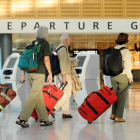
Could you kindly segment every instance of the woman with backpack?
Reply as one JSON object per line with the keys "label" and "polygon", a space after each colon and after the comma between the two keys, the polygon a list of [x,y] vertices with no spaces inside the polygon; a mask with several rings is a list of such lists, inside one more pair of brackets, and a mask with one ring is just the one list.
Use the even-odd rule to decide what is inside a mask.
{"label": "woman with backpack", "polygon": [[[42,89],[45,79],[45,66],[47,69],[49,74],[48,77],[47,82],[51,83],[52,81],[52,75],[50,63],[49,55],[51,55],[50,46],[47,40],[48,36],[48,28],[44,26],[40,26],[36,33],[36,40],[32,42],[32,44],[33,46],[37,44],[38,44],[38,54],[37,52],[38,65],[37,70],[32,72],[27,72],[29,82],[31,90],[30,88],[30,90],[28,98],[22,109],[18,118],[17,119],[16,124],[20,125],[23,127],[29,127],[29,123],[28,125],[27,122],[32,113],[34,109],[35,108],[40,121],[40,126],[47,126],[52,125],[52,122],[49,122],[48,117],[43,98]],[[25,81],[25,70],[22,74],[21,82]]]}
{"label": "woman with backpack", "polygon": [[[126,43],[129,41],[128,38],[129,35],[125,33],[120,33],[117,38],[116,43],[119,45],[114,48],[117,49],[121,49],[122,47],[126,47],[126,48],[122,49],[121,52],[122,58],[123,68],[124,68],[122,73],[116,76],[112,76],[111,79],[111,83],[114,88],[115,93],[119,95],[128,85],[129,84],[133,83],[133,77],[131,72],[132,68],[131,63],[131,57],[130,52],[127,48],[126,46]],[[112,113],[110,119],[115,120],[115,122],[125,122],[125,120],[123,118],[124,109],[125,105],[126,98],[128,94],[128,90],[124,90],[126,91],[124,92],[119,96],[117,101],[113,104],[112,109]]]}

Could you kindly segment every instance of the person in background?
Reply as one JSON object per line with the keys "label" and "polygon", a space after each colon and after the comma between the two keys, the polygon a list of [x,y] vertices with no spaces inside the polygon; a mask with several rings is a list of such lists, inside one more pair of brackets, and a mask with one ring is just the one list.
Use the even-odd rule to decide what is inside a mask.
{"label": "person in background", "polygon": [[[46,67],[49,73],[47,80],[47,82],[51,83],[52,81],[52,75],[50,63],[50,59],[49,57],[51,54],[50,50],[50,46],[47,40],[48,36],[48,28],[44,26],[40,26],[36,33],[36,41],[34,41],[34,43],[39,42],[37,43],[42,42],[41,45],[39,53],[37,54],[38,62],[38,67],[36,71],[32,72],[27,72],[27,74],[30,86],[30,90],[28,98],[23,107],[18,118],[17,119],[16,124],[20,125],[23,127],[29,127],[29,124],[27,124],[28,120],[32,113],[34,109],[35,108],[40,121],[40,126],[45,126],[52,125],[52,122],[49,122],[48,117],[43,98],[42,88],[44,84],[45,76],[45,67]],[[23,72],[22,74],[21,82],[25,81],[25,72]]]}
{"label": "person in background", "polygon": [[[112,77],[111,78],[111,83],[114,88],[115,92],[115,93],[120,94],[128,85],[129,84],[133,83],[133,76],[131,72],[132,68],[131,63],[131,58],[130,51],[128,49],[124,49],[122,50],[121,51],[123,63],[123,67],[124,69],[122,73],[116,76]],[[115,122],[125,122],[124,118],[123,120],[124,108],[126,99],[128,92],[128,90],[126,90],[118,99],[113,105],[112,108],[112,113],[110,119],[115,120]],[[116,49],[120,49],[121,47],[125,47],[127,48],[126,43],[129,41],[128,38],[129,35],[125,33],[120,33],[117,38],[116,43],[119,45],[114,48]]]}
{"label": "person in background", "polygon": [[69,53],[68,49],[70,45],[71,41],[70,37],[66,34],[63,34],[60,38],[61,43],[56,49],[56,51],[59,47],[63,46],[65,47],[63,47],[57,51],[58,57],[59,60],[61,73],[57,76],[56,77],[57,85],[59,88],[62,83],[66,84],[67,82],[67,84],[64,90],[64,94],[60,100],[58,101],[53,110],[51,114],[54,119],[55,117],[55,115],[53,111],[55,111],[59,109],[61,106],[62,108],[63,113],[62,118],[72,118],[71,114],[69,114],[69,98],[70,98],[72,94],[71,90],[72,86],[71,79],[71,65]]}

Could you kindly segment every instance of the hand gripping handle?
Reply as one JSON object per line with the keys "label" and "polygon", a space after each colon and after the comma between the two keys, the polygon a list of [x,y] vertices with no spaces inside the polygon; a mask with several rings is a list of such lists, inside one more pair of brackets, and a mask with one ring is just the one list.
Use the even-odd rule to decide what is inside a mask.
{"label": "hand gripping handle", "polygon": [[59,89],[63,88],[62,89],[62,92],[68,83],[67,81],[66,84],[62,83]]}

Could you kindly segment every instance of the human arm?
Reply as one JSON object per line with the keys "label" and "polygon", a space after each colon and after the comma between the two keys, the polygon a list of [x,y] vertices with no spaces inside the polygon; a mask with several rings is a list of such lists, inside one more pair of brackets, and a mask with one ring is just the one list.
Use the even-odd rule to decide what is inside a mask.
{"label": "human arm", "polygon": [[52,74],[51,70],[50,57],[49,56],[45,56],[44,58],[44,62],[46,67],[48,71],[48,75],[47,82],[51,83],[52,81]]}
{"label": "human arm", "polygon": [[131,62],[131,58],[130,51],[127,49],[125,49],[124,56],[123,56],[124,70],[128,79],[129,83],[129,84],[133,83],[133,76],[131,72],[132,68]]}

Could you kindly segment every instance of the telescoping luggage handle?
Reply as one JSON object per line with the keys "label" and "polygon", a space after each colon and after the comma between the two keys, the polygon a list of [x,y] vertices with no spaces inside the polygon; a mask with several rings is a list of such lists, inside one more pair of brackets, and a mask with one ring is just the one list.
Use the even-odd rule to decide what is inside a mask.
{"label": "telescoping luggage handle", "polygon": [[123,93],[123,91],[124,93],[126,89],[127,90],[133,83],[132,81],[131,84],[129,84],[118,96],[118,92],[117,95],[119,98]]}
{"label": "telescoping luggage handle", "polygon": [[[62,92],[68,83],[67,81],[65,85],[63,82],[59,88],[61,90],[62,87]],[[43,86],[46,87],[50,87],[57,91],[57,89],[56,89],[51,86]],[[51,92],[50,88],[49,91],[50,92]],[[51,85],[50,83],[49,85]]]}
{"label": "telescoping luggage handle", "polygon": [[59,89],[63,88],[62,89],[62,92],[68,83],[67,81],[66,84],[62,83]]}
{"label": "telescoping luggage handle", "polygon": [[15,90],[17,91],[20,87],[25,81],[25,79],[23,82],[19,81],[21,82],[17,85]]}
{"label": "telescoping luggage handle", "polygon": [[[119,94],[115,94],[119,97],[123,94],[123,91],[124,93],[126,89],[127,90],[133,83],[132,81],[131,84],[130,84],[118,95]],[[93,94],[97,92],[93,92],[91,93],[84,99],[87,100],[87,98],[88,98]],[[113,87],[109,89],[111,90],[110,91],[114,89]]]}
{"label": "telescoping luggage handle", "polygon": [[[66,84],[62,83],[59,89],[63,88],[62,89],[62,92],[68,83],[67,81]],[[42,91],[46,93],[50,96],[50,99],[52,97],[50,88],[48,91]]]}

